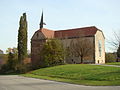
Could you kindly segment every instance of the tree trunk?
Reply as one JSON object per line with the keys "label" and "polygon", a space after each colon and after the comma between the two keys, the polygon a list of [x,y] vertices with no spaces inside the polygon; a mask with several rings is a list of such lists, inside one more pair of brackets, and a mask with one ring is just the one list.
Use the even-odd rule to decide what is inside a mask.
{"label": "tree trunk", "polygon": [[83,56],[81,56],[81,63],[83,63]]}

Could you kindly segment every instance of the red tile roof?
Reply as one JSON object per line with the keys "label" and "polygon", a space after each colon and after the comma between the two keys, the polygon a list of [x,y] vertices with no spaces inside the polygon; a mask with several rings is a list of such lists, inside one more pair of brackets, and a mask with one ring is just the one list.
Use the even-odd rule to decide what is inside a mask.
{"label": "red tile roof", "polygon": [[43,33],[44,34],[46,38],[53,38],[54,36],[54,32],[55,31],[44,28],[40,29],[42,30],[39,29],[37,32],[39,31]]}
{"label": "red tile roof", "polygon": [[44,34],[46,38],[53,38],[53,37],[57,38],[61,38],[72,37],[85,36],[94,36],[96,33],[98,29],[94,26],[90,26],[92,27],[77,28],[73,29],[61,30],[59,30],[55,31],[44,28],[41,30],[37,30],[40,31]]}
{"label": "red tile roof", "polygon": [[95,27],[93,26],[91,27],[77,28],[73,29],[63,30],[55,31],[55,37],[58,38],[72,37],[85,36],[94,36],[96,32],[98,29]]}

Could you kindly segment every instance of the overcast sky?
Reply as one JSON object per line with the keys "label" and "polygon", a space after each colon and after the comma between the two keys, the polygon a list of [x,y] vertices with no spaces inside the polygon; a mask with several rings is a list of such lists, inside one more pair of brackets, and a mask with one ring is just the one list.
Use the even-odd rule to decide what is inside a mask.
{"label": "overcast sky", "polygon": [[[114,31],[118,32],[120,29],[120,0],[0,0],[0,12],[1,10],[0,17],[0,49],[5,50],[10,47],[17,47],[17,37],[19,25],[19,20],[22,13],[26,12],[27,16],[28,26],[28,48],[30,51],[30,40],[35,31],[39,29],[39,24],[42,10],[43,8],[44,14],[44,21],[46,24],[47,25],[43,27],[54,30],[58,30],[64,29],[77,28],[91,26],[95,26],[100,29],[102,30],[105,35],[106,39],[106,42],[109,38],[113,38],[113,31]],[[106,51],[110,51],[108,44],[106,44]]]}

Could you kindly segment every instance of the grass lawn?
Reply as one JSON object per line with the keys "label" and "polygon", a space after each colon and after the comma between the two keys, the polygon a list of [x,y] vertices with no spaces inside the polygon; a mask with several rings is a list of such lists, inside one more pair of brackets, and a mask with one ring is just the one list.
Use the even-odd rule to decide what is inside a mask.
{"label": "grass lawn", "polygon": [[119,65],[120,67],[120,62],[114,62],[110,63],[106,63],[109,65]]}
{"label": "grass lawn", "polygon": [[118,67],[114,67],[100,66],[96,65],[80,64],[70,64],[66,65],[63,65],[52,67],[45,68],[36,70],[26,74],[23,74],[23,76],[25,76],[29,77],[45,79],[58,81],[71,83],[84,85],[88,85],[105,86],[116,86],[120,85],[120,68]]}

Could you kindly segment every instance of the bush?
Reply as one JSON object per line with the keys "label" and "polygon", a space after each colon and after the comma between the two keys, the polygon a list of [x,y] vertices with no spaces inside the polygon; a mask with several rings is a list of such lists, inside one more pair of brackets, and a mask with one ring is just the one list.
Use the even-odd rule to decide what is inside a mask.
{"label": "bush", "polygon": [[44,45],[42,51],[42,55],[41,55],[43,59],[44,63],[44,65],[45,67],[50,66],[60,65],[64,63],[64,55],[65,55],[63,46],[61,42],[59,41],[61,40],[53,39],[49,39]]}
{"label": "bush", "polygon": [[22,64],[24,65],[20,64],[17,64],[16,69],[16,73],[25,73],[31,70],[32,70],[31,65],[32,64]]}
{"label": "bush", "polygon": [[116,62],[116,53],[106,53],[105,57],[106,63],[112,62]]}

